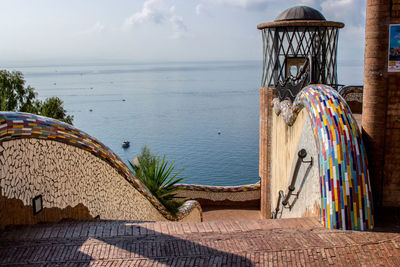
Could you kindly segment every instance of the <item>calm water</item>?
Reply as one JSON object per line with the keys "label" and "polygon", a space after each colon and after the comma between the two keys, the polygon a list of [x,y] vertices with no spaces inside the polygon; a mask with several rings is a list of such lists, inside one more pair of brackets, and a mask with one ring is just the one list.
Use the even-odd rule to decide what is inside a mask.
{"label": "calm water", "polygon": [[[186,63],[103,65],[23,67],[13,68],[23,72],[28,84],[36,88],[40,98],[59,96],[63,101],[68,113],[74,115],[74,126],[95,137],[108,146],[125,161],[132,160],[146,143],[158,155],[165,154],[170,161],[175,160],[176,169],[184,169],[183,175],[187,176],[186,183],[192,183],[214,185],[238,185],[258,182],[258,158],[259,88],[262,62],[245,62]],[[131,146],[125,150],[120,147],[123,140],[130,140]]]}

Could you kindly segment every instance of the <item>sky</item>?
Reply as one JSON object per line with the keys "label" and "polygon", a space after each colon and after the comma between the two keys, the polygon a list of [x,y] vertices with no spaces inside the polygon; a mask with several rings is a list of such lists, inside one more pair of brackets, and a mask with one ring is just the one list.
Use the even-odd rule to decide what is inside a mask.
{"label": "sky", "polygon": [[262,60],[262,44],[261,33],[256,27],[259,23],[273,21],[283,10],[296,5],[307,5],[321,11],[328,20],[345,22],[345,28],[340,31],[338,56],[340,65],[363,65],[366,0],[150,0],[4,0],[0,0],[1,5],[0,12],[1,37],[0,46],[0,66],[11,63],[52,62],[64,63],[75,62],[93,62],[124,61],[128,62],[201,61]]}

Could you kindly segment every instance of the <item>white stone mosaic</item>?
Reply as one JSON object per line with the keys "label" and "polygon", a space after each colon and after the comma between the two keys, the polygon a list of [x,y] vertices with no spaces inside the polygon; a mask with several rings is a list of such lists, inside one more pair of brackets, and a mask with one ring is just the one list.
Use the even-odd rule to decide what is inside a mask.
{"label": "white stone mosaic", "polygon": [[68,206],[74,207],[80,203],[87,207],[93,218],[99,215],[101,219],[136,220],[166,220],[152,204],[143,196],[127,181],[105,162],[86,151],[72,146],[50,140],[28,139],[19,139],[3,142],[0,146],[0,183],[2,196],[12,199],[18,199],[23,201],[24,205],[31,205],[32,198],[41,194],[43,198],[43,207],[48,208],[56,207],[62,209]]}

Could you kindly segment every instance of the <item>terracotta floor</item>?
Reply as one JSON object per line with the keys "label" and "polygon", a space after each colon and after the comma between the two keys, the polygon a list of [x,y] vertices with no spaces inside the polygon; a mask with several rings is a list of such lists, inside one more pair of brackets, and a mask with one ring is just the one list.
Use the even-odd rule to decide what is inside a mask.
{"label": "terracotta floor", "polygon": [[323,228],[315,218],[259,220],[192,223],[112,221],[70,222],[22,227],[0,232],[0,266],[166,266],[325,266],[329,265],[348,266],[400,266],[400,234],[393,232],[361,232],[330,230]]}

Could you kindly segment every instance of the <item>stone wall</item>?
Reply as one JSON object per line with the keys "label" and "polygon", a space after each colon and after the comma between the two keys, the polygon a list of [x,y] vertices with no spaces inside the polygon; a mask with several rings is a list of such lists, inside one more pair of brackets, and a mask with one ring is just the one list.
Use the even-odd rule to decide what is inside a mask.
{"label": "stone wall", "polygon": [[346,86],[342,88],[341,88],[339,92],[339,94],[343,97],[350,108],[353,114],[361,114],[362,110],[363,86]]}
{"label": "stone wall", "polygon": [[177,186],[180,190],[177,195],[184,198],[186,200],[195,200],[199,202],[203,208],[208,207],[223,207],[246,208],[253,207],[260,208],[260,184],[247,185],[241,186],[216,186],[196,185],[192,185],[182,184]]}
{"label": "stone wall", "polygon": [[272,125],[272,168],[271,191],[271,207],[273,212],[275,212],[279,195],[279,191],[282,190],[286,196],[288,192],[288,187],[291,182],[297,158],[298,151],[305,148],[307,155],[304,161],[309,161],[312,156],[313,160],[312,166],[308,163],[302,163],[299,170],[296,181],[294,194],[298,196],[292,196],[287,207],[280,206],[276,218],[289,218],[313,216],[320,216],[321,202],[318,165],[318,155],[313,132],[307,112],[304,108],[299,114],[295,123],[289,127],[281,116],[274,114]]}

